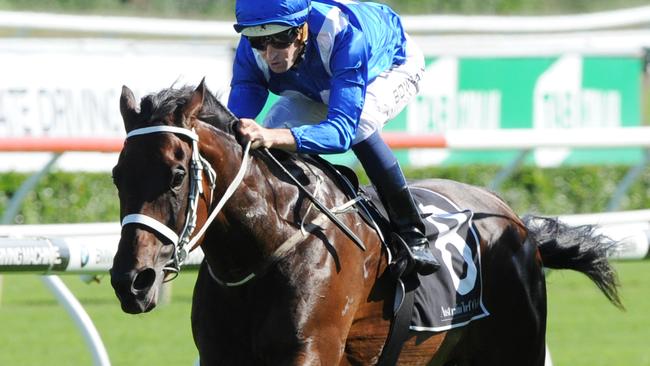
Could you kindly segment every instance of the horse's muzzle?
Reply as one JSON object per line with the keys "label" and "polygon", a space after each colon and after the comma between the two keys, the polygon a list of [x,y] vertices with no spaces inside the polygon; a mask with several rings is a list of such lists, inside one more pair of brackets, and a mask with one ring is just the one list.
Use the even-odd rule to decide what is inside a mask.
{"label": "horse's muzzle", "polygon": [[110,270],[111,278],[111,284],[121,304],[122,310],[127,313],[133,314],[137,314],[150,311],[156,306],[157,294],[157,289],[154,285],[156,284],[156,271],[152,268],[145,268],[139,271],[134,270],[128,271],[120,271],[113,268]]}

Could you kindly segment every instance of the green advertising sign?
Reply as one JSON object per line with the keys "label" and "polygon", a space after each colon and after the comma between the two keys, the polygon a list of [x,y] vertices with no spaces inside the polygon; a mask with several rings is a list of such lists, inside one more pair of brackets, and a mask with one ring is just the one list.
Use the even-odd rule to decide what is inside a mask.
{"label": "green advertising sign", "polygon": [[[563,129],[632,126],[638,126],[641,122],[640,90],[641,60],[630,57],[585,57],[578,55],[566,55],[561,57],[517,58],[460,58],[446,57],[427,60],[427,71],[417,100],[399,117],[402,128],[413,133],[443,133],[450,131],[526,128],[537,130],[553,130],[561,134]],[[635,162],[643,155],[638,148],[613,151],[555,149],[538,149],[531,156],[531,162],[543,166],[578,163]],[[518,152],[457,152],[442,150],[411,151],[409,160],[420,165],[482,162],[489,163],[504,163],[514,158]]]}
{"label": "green advertising sign", "polygon": [[[384,131],[407,131],[415,134],[470,130],[491,130],[517,128],[540,130],[554,130],[561,135],[563,129],[632,126],[641,125],[641,87],[642,65],[640,59],[632,57],[595,57],[569,54],[559,57],[463,58],[450,57],[430,58],[426,59],[426,72],[420,86],[420,94],[401,114],[387,124]],[[541,166],[551,166],[563,164],[608,163],[634,163],[643,157],[641,149],[604,150],[537,149],[529,157],[529,162]],[[506,164],[518,156],[518,151],[461,152],[442,149],[424,149],[396,152],[403,164],[428,165],[477,163]],[[338,163],[353,164],[354,158],[350,153],[328,158]]]}

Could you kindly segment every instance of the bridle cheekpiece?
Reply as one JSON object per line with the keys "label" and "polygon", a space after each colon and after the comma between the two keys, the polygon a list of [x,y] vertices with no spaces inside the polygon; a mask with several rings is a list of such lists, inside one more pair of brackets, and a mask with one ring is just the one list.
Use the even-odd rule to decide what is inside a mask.
{"label": "bridle cheekpiece", "polygon": [[[216,187],[216,173],[207,160],[200,155],[198,145],[199,138],[193,129],[162,125],[141,128],[130,131],[125,139],[148,134],[159,133],[170,133],[187,136],[192,140],[192,155],[190,163],[190,188],[188,198],[189,202],[184,227],[180,235],[176,233],[166,225],[149,216],[141,214],[130,214],[125,216],[121,223],[122,227],[131,224],[141,224],[152,229],[169,240],[174,246],[174,251],[172,257],[162,270],[168,272],[178,274],[181,265],[188,256],[188,249],[193,247],[188,244],[196,242],[201,235],[197,235],[192,241],[190,239],[196,227],[199,196],[203,193],[203,171],[207,176],[211,191]],[[211,193],[208,207],[210,206],[213,195]]]}

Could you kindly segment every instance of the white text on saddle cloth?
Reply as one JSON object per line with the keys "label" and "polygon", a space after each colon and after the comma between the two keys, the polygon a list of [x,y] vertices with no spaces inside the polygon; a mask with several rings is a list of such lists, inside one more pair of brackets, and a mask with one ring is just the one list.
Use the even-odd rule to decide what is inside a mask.
{"label": "white text on saddle cloth", "polygon": [[[461,295],[466,295],[475,288],[477,277],[477,268],[474,262],[472,252],[466,241],[458,232],[463,223],[469,223],[473,215],[471,211],[467,210],[453,213],[446,212],[432,205],[420,205],[420,209],[423,214],[431,214],[425,219],[436,227],[439,233],[435,240],[434,245],[442,254],[442,258],[444,263],[448,269],[457,292]],[[459,257],[466,263],[467,269],[464,278],[460,278],[459,274],[453,269],[453,256]],[[452,225],[448,225],[440,221],[436,220],[436,218],[455,221],[456,223]],[[457,252],[449,250],[448,244],[457,250]]]}

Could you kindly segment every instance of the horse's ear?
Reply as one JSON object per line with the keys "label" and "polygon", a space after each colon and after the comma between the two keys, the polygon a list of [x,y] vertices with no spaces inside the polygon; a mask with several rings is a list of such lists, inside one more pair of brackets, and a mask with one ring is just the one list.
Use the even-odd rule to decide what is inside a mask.
{"label": "horse's ear", "polygon": [[200,83],[197,87],[192,93],[188,102],[185,106],[183,110],[184,121],[188,124],[191,119],[191,117],[195,117],[199,111],[203,106],[204,96],[206,92],[205,83],[205,78],[203,78]]}
{"label": "horse's ear", "polygon": [[127,132],[131,130],[135,126],[137,119],[139,113],[137,103],[133,93],[127,86],[123,86],[121,95],[120,100],[120,111],[124,122],[125,128]]}

